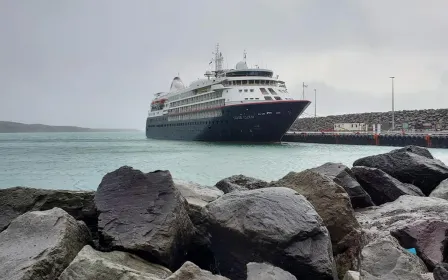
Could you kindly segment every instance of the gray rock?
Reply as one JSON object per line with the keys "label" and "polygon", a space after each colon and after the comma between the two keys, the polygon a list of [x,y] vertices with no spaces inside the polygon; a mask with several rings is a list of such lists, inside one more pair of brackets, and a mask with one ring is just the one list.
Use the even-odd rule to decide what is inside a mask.
{"label": "gray rock", "polygon": [[434,280],[444,280],[448,279],[448,264],[446,263],[439,263],[435,268],[433,272],[434,278]]}
{"label": "gray rock", "polygon": [[192,221],[199,215],[202,210],[202,208],[210,202],[215,200],[224,194],[223,192],[215,187],[202,186],[198,184],[182,182],[182,183],[178,182],[174,185],[180,192],[181,194],[186,200],[188,204],[188,213]]}
{"label": "gray rock", "polygon": [[429,196],[432,197],[436,197],[448,200],[448,179],[446,179],[440,183],[431,193]]}
{"label": "gray rock", "polygon": [[295,276],[288,272],[280,268],[274,266],[268,263],[259,263],[251,262],[247,264],[247,280],[298,280]]}
{"label": "gray rock", "polygon": [[216,184],[215,186],[219,189],[225,193],[228,193],[234,191],[250,190],[268,187],[269,183],[268,182],[251,177],[249,177],[242,175],[236,175],[223,179],[217,183]]}
{"label": "gray rock", "polygon": [[434,188],[443,180],[448,178],[448,168],[444,163],[439,160],[431,159],[411,152],[394,150],[388,153],[370,156],[356,160],[353,164],[353,166],[363,166],[377,168],[383,171],[402,182],[412,184],[420,188],[425,195],[429,195]]}
{"label": "gray rock", "polygon": [[87,244],[78,254],[68,267],[63,271],[58,280],[76,280],[80,279],[87,280],[110,280],[112,275],[121,280],[149,280],[164,279],[170,276],[173,273],[165,267],[150,263],[134,255],[124,252],[117,251],[109,252],[100,252],[95,250]]}
{"label": "gray rock", "polygon": [[380,169],[361,166],[354,166],[352,170],[356,178],[360,183],[363,189],[367,191],[375,204],[379,205],[396,200],[396,199],[402,195],[406,195],[424,196],[421,190],[415,186],[410,184],[403,183],[389,175]]}
{"label": "gray rock", "polygon": [[173,270],[179,267],[183,261],[192,237],[194,229],[185,208],[186,204],[179,191],[175,188],[171,175],[168,171],[156,171],[145,174],[130,167],[124,166],[104,176],[95,195],[95,201],[99,214],[98,228],[100,235],[100,243],[108,249],[117,249],[132,252],[144,257],[153,262],[161,264]]}
{"label": "gray rock", "polygon": [[386,203],[380,206],[363,209],[356,212],[356,216],[363,229],[366,242],[381,236],[389,236],[391,231],[402,229],[416,221],[444,221],[448,220],[448,201],[438,198],[423,197],[404,195],[392,202]]}
{"label": "gray rock", "polygon": [[360,280],[360,273],[356,271],[347,271],[347,272],[344,277],[343,280]]}
{"label": "gray rock", "polygon": [[433,273],[425,273],[421,275],[423,279],[424,280],[435,280],[434,277]]}
{"label": "gray rock", "polygon": [[401,279],[412,280],[422,280],[423,278],[422,274],[429,272],[423,262],[416,256],[403,249],[394,238],[389,236],[390,237],[383,237],[373,241],[364,247],[362,251],[361,272],[361,279],[372,279],[397,280]]}
{"label": "gray rock", "polygon": [[56,279],[75,257],[82,248],[90,240],[90,236],[87,226],[82,222],[77,221],[65,211],[59,208],[52,208],[54,209],[43,211],[36,211],[28,212],[18,217],[11,222],[7,229],[0,233],[0,280],[51,280]]}
{"label": "gray rock", "polygon": [[287,187],[292,189],[303,195],[314,207],[319,215],[323,220],[330,234],[332,243],[332,249],[338,269],[339,278],[343,278],[347,270],[357,270],[358,266],[358,261],[361,250],[361,228],[356,218],[348,196],[343,188],[328,177],[312,170],[306,170],[299,173],[291,172],[275,183],[276,186]]}
{"label": "gray rock", "polygon": [[193,263],[188,261],[187,261],[174,273],[165,280],[229,280],[229,278],[224,277],[220,275],[215,275],[208,271],[200,269],[200,268]]}
{"label": "gray rock", "polygon": [[188,252],[186,258],[200,267],[209,269],[214,271],[216,267],[213,260],[213,254],[210,248],[210,237],[205,225],[204,226],[205,219],[202,211],[203,207],[212,201],[223,195],[223,192],[215,187],[207,187],[192,183],[178,182],[175,185],[187,202],[188,206],[187,205],[188,214],[195,227],[195,233],[192,239],[192,243]]}
{"label": "gray rock", "polygon": [[20,215],[30,211],[42,211],[51,209],[57,207],[62,209],[78,220],[83,220],[94,234],[97,230],[97,214],[93,200],[94,196],[94,192],[86,191],[54,190],[40,189],[21,187],[12,187],[14,188],[0,189],[0,220],[0,231],[7,227],[9,223]]}
{"label": "gray rock", "polygon": [[434,158],[427,148],[422,147],[413,145],[409,145],[402,148],[396,149],[391,151],[392,153],[397,152],[411,152],[418,155],[425,157],[429,159],[434,159]]}
{"label": "gray rock", "polygon": [[320,173],[329,177],[336,183],[344,188],[350,198],[353,208],[362,208],[372,206],[374,205],[368,193],[365,191],[354,177],[352,171],[346,166],[341,163],[333,163],[329,162],[315,168],[311,168],[310,170]]}
{"label": "gray rock", "polygon": [[391,230],[391,235],[397,239],[404,248],[415,248],[419,257],[424,261],[428,268],[432,271],[437,264],[443,262],[445,258],[445,253],[448,243],[447,232],[448,234],[448,222],[435,220],[432,221],[428,220],[424,220],[420,221],[418,220],[411,223],[402,228]]}
{"label": "gray rock", "polygon": [[321,219],[312,206],[303,196],[288,188],[278,187],[270,187],[261,189],[227,193],[209,204],[205,208],[209,231],[212,237],[212,249],[220,271],[223,275],[233,279],[246,279],[246,264],[250,262],[268,262],[289,272],[301,279],[333,279],[335,271],[329,234]]}

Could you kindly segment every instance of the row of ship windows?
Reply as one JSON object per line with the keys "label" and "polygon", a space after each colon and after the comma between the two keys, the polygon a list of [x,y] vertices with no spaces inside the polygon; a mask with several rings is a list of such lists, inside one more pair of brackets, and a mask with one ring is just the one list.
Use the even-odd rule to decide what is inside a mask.
{"label": "row of ship windows", "polygon": [[212,93],[196,96],[186,99],[174,102],[172,102],[170,106],[173,107],[181,106],[182,105],[193,103],[200,102],[213,99],[220,98],[222,97],[222,92],[212,92]]}
{"label": "row of ship windows", "polygon": [[274,87],[280,86],[284,87],[284,83],[281,83],[276,81],[266,80],[236,80],[232,81],[224,81],[223,84],[225,86],[232,86],[251,85],[258,86],[263,85],[261,86],[265,85],[276,86]]}
{"label": "row of ship windows", "polygon": [[202,121],[190,122],[180,123],[166,124],[148,125],[148,127],[173,127],[182,126],[197,125],[210,124],[208,125],[215,124],[222,124],[226,123],[227,125],[228,121],[226,120],[223,120],[219,121]]}
{"label": "row of ship windows", "polygon": [[168,121],[191,120],[194,119],[200,119],[207,118],[218,117],[222,116],[222,111],[220,110],[211,110],[213,111],[208,111],[196,112],[178,115],[172,116],[168,116]]}
{"label": "row of ship windows", "polygon": [[206,109],[215,107],[224,106],[225,102],[224,99],[219,99],[221,100],[216,100],[208,102],[197,104],[186,106],[178,108],[171,109],[170,108],[169,113],[177,114],[175,113],[181,113],[193,111]]}

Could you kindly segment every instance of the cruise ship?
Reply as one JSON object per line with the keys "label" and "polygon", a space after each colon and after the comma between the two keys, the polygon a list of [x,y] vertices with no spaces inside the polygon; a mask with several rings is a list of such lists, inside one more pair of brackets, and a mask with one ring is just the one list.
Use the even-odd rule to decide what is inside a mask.
{"label": "cruise ship", "polygon": [[205,71],[204,78],[191,82],[189,86],[185,86],[180,77],[174,77],[169,92],[157,92],[151,103],[146,122],[146,137],[152,139],[222,142],[280,142],[283,136],[294,122],[309,105],[311,101],[295,99],[286,87],[285,82],[278,79],[270,69],[263,69],[257,66],[249,68],[246,62],[246,55],[244,51],[243,60],[237,63],[234,69],[223,69],[223,56],[217,44],[213,59],[209,64],[215,63],[215,71]]}

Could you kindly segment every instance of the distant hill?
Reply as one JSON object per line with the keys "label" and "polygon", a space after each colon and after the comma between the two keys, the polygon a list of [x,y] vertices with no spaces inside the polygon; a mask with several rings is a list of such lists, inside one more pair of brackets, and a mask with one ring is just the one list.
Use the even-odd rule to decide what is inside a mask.
{"label": "distant hill", "polygon": [[39,124],[27,124],[15,122],[0,121],[0,133],[22,133],[45,132],[111,132],[140,131],[135,129],[99,129],[87,128],[72,126],[55,126]]}

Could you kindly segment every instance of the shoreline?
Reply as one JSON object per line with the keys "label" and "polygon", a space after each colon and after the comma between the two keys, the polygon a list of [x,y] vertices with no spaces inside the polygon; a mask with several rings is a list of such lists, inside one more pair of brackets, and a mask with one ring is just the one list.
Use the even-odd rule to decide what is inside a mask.
{"label": "shoreline", "polygon": [[[211,187],[173,179],[169,170],[157,170],[147,173],[128,166],[123,166],[104,175],[96,191],[36,189],[31,187],[13,187],[0,190],[0,245],[0,271],[6,271],[5,279],[14,275],[26,280],[25,274],[48,273],[48,279],[74,280],[79,279],[108,279],[101,276],[120,272],[127,276],[136,275],[142,279],[261,279],[351,279],[366,279],[374,274],[390,279],[443,279],[438,277],[448,269],[448,253],[443,246],[448,240],[444,233],[448,228],[448,166],[437,159],[424,147],[408,146],[384,153],[354,160],[352,169],[338,162],[330,162],[298,172],[291,171],[279,179],[270,182],[242,175],[235,175],[221,180]],[[54,264],[52,270],[45,266],[40,260]],[[22,248],[21,254],[11,254],[18,246]],[[397,263],[393,269],[388,268],[391,262]],[[435,246],[426,240],[432,240],[441,246]],[[49,235],[53,242],[43,242]]]}

